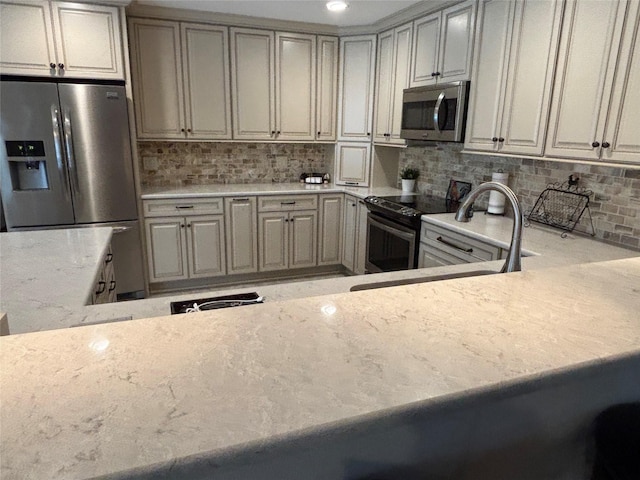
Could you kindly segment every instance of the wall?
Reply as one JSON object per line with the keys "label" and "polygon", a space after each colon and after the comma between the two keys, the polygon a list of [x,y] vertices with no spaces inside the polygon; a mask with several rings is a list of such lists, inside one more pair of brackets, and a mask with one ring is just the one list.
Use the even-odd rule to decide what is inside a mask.
{"label": "wall", "polygon": [[[417,183],[418,190],[423,193],[444,196],[450,179],[469,181],[475,186],[491,179],[491,173],[500,169],[510,174],[509,185],[518,196],[525,213],[532,209],[539,195],[549,183],[566,181],[571,173],[580,178],[579,185],[593,191],[590,207],[597,238],[615,244],[640,250],[640,170],[618,167],[515,158],[509,158],[461,153],[462,144],[439,144],[435,147],[410,147],[400,151],[399,169],[408,166],[418,167],[421,173]],[[585,211],[577,230],[590,232],[590,225]]]}
{"label": "wall", "polygon": [[327,149],[333,150],[334,145],[312,144],[225,143],[221,142],[138,142],[141,181],[142,187],[198,185],[205,184],[282,183],[298,181],[302,172],[332,172],[332,159],[327,153]]}

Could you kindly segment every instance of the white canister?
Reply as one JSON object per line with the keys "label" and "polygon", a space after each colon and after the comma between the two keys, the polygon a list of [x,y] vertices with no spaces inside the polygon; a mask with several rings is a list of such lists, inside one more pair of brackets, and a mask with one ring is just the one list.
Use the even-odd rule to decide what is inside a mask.
{"label": "white canister", "polygon": [[[504,213],[506,197],[502,193],[492,190],[490,193],[488,208],[487,212],[491,214],[499,215],[503,215]],[[508,185],[509,174],[501,172],[496,172],[492,174],[492,181],[505,185]]]}

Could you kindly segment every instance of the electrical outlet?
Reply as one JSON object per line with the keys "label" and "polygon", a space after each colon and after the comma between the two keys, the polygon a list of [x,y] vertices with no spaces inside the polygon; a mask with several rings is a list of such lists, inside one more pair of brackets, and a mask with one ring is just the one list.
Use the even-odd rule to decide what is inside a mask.
{"label": "electrical outlet", "polygon": [[144,170],[158,170],[158,158],[155,156],[146,156],[142,158],[143,162],[143,166]]}

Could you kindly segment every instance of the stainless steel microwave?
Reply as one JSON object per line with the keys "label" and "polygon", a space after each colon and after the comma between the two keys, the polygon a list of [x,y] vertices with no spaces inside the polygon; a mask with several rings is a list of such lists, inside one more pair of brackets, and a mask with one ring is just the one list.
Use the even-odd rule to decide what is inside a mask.
{"label": "stainless steel microwave", "polygon": [[403,105],[401,127],[401,137],[408,140],[419,141],[463,142],[464,136],[469,88],[468,80],[420,87],[411,88],[403,90]]}

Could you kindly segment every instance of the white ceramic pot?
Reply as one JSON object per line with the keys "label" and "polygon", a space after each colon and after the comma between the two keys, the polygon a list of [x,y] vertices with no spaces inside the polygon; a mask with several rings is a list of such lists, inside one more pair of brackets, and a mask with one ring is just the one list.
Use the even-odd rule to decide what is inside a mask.
{"label": "white ceramic pot", "polygon": [[407,192],[413,192],[415,188],[416,179],[401,179],[402,185],[402,191]]}

